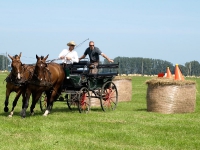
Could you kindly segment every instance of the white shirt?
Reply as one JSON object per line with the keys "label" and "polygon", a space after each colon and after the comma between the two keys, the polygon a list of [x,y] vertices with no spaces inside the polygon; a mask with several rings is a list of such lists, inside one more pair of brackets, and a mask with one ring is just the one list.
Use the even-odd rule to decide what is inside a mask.
{"label": "white shirt", "polygon": [[[73,64],[75,62],[79,62],[78,55],[76,51],[74,50],[70,51],[66,49],[63,49],[59,55],[58,57],[61,58],[59,57],[64,57],[64,59],[62,59],[62,62],[68,64]],[[72,60],[67,60],[66,57],[70,57],[71,59]]]}

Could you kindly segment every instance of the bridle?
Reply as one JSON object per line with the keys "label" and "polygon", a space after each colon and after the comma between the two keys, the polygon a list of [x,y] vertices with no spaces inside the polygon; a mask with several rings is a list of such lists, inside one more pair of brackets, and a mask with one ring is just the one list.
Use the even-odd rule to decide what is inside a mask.
{"label": "bridle", "polygon": [[33,81],[35,80],[31,81],[32,84],[35,84],[41,86],[52,86],[51,79],[51,74],[48,68],[48,64],[44,61],[46,60],[43,60],[43,57],[39,58],[38,58],[35,68],[33,76],[35,77],[33,78],[37,80]]}

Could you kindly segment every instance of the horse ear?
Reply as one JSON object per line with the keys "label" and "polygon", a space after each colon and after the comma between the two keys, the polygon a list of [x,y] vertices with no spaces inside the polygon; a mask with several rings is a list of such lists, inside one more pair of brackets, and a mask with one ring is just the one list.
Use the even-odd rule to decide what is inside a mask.
{"label": "horse ear", "polygon": [[21,53],[20,51],[19,57],[20,59],[21,55],[22,51]]}
{"label": "horse ear", "polygon": [[8,56],[9,56],[12,61],[13,59],[13,57],[8,54]]}
{"label": "horse ear", "polygon": [[49,54],[44,58],[46,62],[47,57],[48,59]]}
{"label": "horse ear", "polygon": [[38,55],[36,53],[36,59],[38,59]]}

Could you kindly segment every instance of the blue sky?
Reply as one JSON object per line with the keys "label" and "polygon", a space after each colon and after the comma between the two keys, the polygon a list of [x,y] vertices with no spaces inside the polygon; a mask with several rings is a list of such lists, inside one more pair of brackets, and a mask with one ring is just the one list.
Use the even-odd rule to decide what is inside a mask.
{"label": "blue sky", "polygon": [[36,63],[36,54],[39,56],[49,54],[49,60],[56,59],[58,55],[63,49],[67,48],[66,43],[72,40],[79,44],[90,38],[80,46],[75,49],[80,57],[83,53],[88,46],[88,42],[92,39],[95,43],[95,46],[99,47],[108,57],[113,58],[120,56],[123,57],[140,57],[166,60],[174,64],[184,64],[187,62],[195,60],[200,62],[200,1],[198,0],[122,0],[111,1],[106,0],[43,0],[39,1],[31,0],[0,0],[0,55],[7,53],[11,55],[22,53],[21,59],[23,63]]}

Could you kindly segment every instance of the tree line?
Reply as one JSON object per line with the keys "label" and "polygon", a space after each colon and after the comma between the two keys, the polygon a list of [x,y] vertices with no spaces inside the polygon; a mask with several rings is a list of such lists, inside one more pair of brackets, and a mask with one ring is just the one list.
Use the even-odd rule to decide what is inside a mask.
{"label": "tree line", "polygon": [[9,67],[11,63],[10,59],[4,55],[0,55],[0,70],[10,70],[10,67]]}
{"label": "tree line", "polygon": [[[118,62],[119,64],[119,74],[133,74],[152,75],[156,75],[159,73],[165,73],[167,68],[168,67],[169,67],[172,74],[174,74],[174,72],[175,66],[170,62],[163,60],[159,59],[155,59],[138,57],[116,57],[115,59],[114,57],[114,62]],[[200,76],[200,65],[198,61],[189,61],[191,62],[186,62],[185,65],[179,65],[179,67],[183,75],[188,76]],[[104,60],[105,62],[103,63],[106,63],[106,60]]]}
{"label": "tree line", "polygon": [[[157,75],[157,74],[162,72],[164,73],[166,72],[166,68],[169,67],[171,72],[174,74],[174,70],[175,66],[170,62],[163,60],[159,59],[155,59],[138,57],[118,57],[114,58],[114,60],[115,63],[119,63],[119,67],[118,72],[120,74],[133,74],[152,75]],[[179,67],[183,75],[188,76],[200,76],[200,65],[198,61],[189,61],[191,62],[186,62],[185,65],[179,65]],[[10,69],[11,60],[7,57],[4,55],[0,55],[0,70],[10,70],[9,67]],[[108,63],[106,59],[100,63]],[[104,72],[108,71],[108,69],[106,70],[104,70]]]}

